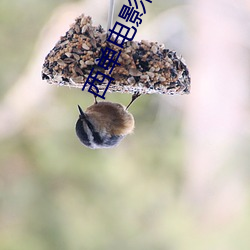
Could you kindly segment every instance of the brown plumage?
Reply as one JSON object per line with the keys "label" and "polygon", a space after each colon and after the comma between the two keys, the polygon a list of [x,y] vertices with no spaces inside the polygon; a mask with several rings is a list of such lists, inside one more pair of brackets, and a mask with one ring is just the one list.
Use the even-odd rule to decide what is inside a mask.
{"label": "brown plumage", "polygon": [[85,113],[86,115],[95,127],[97,130],[101,132],[105,130],[108,133],[112,135],[126,135],[132,133],[134,128],[134,119],[132,115],[127,111],[123,105],[117,103],[107,102],[99,102],[95,104],[94,104],[86,109]]}
{"label": "brown plumage", "polygon": [[117,103],[107,102],[97,102],[86,109],[85,113],[78,104],[78,107],[80,114],[76,124],[76,133],[81,142],[86,146],[93,149],[102,148],[110,148],[118,145],[123,138],[127,135],[133,132],[134,126],[134,118],[127,110],[123,105]]}

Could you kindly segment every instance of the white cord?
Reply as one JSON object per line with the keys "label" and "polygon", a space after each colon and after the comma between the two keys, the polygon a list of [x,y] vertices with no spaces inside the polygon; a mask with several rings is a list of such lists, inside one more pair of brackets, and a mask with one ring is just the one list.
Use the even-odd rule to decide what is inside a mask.
{"label": "white cord", "polygon": [[110,2],[108,14],[108,19],[107,30],[108,34],[110,33],[109,30],[109,28],[110,30],[113,24],[114,6],[115,8],[115,0],[110,0]]}

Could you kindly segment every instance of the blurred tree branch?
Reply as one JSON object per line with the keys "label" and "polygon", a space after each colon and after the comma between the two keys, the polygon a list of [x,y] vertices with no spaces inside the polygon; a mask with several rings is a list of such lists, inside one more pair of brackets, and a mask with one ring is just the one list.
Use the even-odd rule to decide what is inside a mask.
{"label": "blurred tree branch", "polygon": [[35,50],[25,71],[13,85],[0,103],[0,138],[5,138],[15,134],[22,129],[35,112],[40,112],[44,109],[43,104],[47,102],[52,92],[52,87],[41,80],[41,70],[43,62],[46,56],[56,43],[61,35],[65,33],[68,29],[70,24],[74,22],[74,19],[86,9],[88,9],[88,14],[97,16],[94,21],[98,24],[104,21],[102,19],[104,13],[103,10],[103,5],[98,5],[97,0],[91,1],[76,3],[65,4],[56,9],[53,15],[43,29],[38,39]]}

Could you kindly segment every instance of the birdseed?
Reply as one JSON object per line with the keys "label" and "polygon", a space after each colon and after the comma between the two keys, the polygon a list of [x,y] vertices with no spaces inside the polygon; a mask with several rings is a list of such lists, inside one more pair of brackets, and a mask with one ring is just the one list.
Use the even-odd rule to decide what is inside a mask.
{"label": "birdseed", "polygon": [[[151,42],[143,40],[141,42],[133,41],[125,42],[118,61],[121,65],[115,67],[110,75],[114,79],[109,86],[108,92],[131,93],[138,92],[141,94],[150,94],[154,93],[165,94],[188,94],[190,91],[190,78],[188,69],[182,57],[178,56],[176,52],[164,48],[164,45],[160,45],[156,42]],[[93,67],[104,74],[108,74],[108,71],[97,65],[96,59],[101,58],[101,49],[108,47],[114,50],[118,48],[114,44],[107,42],[107,32],[100,26],[93,26],[91,17],[83,14],[75,20],[75,22],[67,32],[65,36],[62,36],[55,46],[46,57],[42,70],[42,79],[52,84],[82,88],[86,81],[90,72]],[[95,83],[100,91],[105,91],[105,85],[99,85]]]}

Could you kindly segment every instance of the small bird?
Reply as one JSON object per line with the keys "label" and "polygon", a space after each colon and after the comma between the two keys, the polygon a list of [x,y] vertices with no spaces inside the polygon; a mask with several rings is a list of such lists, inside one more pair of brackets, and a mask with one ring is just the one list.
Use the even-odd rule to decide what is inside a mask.
{"label": "small bird", "polygon": [[87,108],[85,113],[78,104],[78,107],[80,114],[76,124],[76,133],[81,142],[87,147],[92,149],[105,148],[110,148],[118,145],[121,140],[127,135],[132,133],[134,128],[134,119],[131,113],[127,111],[128,108],[139,95],[140,94],[134,94],[130,103],[126,108],[122,105],[118,103],[106,102],[97,102],[95,97],[95,103],[91,106]]}

